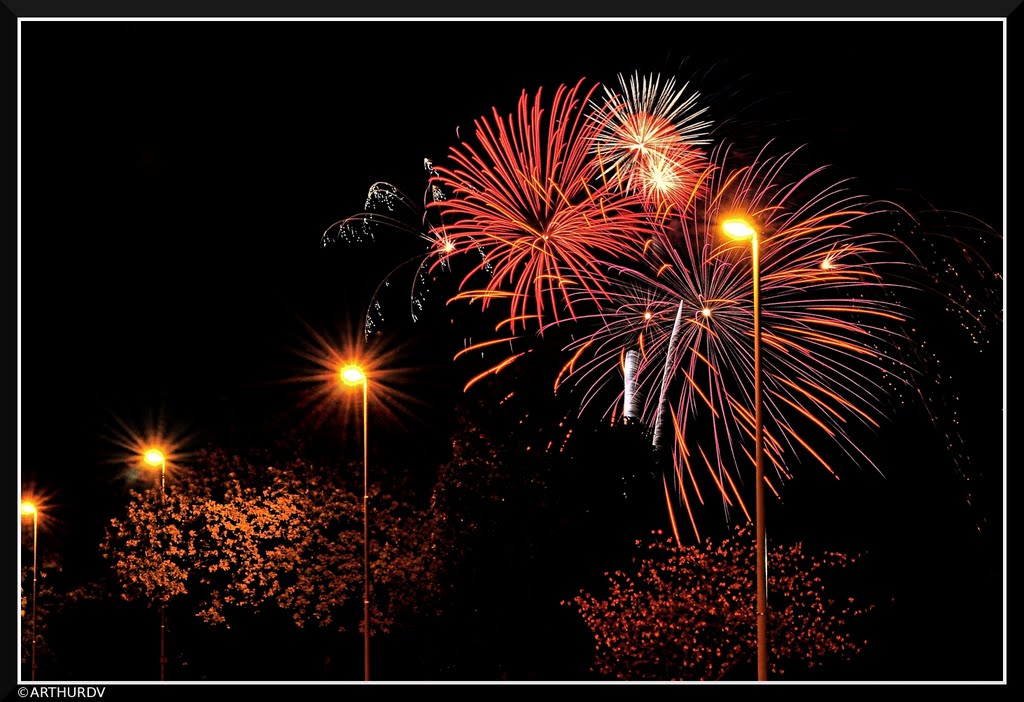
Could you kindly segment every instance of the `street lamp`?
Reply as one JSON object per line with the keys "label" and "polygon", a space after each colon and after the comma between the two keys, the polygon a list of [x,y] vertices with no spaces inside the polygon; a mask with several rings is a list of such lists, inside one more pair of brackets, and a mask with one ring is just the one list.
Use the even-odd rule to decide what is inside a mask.
{"label": "street lamp", "polygon": [[36,506],[31,501],[22,501],[21,506],[22,515],[32,515],[33,531],[32,606],[31,623],[31,680],[35,682],[37,669],[36,656],[36,640],[37,588],[37,558],[38,514]]}
{"label": "street lamp", "polygon": [[[160,466],[160,486],[161,504],[163,504],[165,499],[165,485],[166,459],[162,451],[156,448],[152,448],[145,451],[143,459],[147,464],[153,467]],[[165,682],[166,664],[167,661],[165,647],[166,610],[166,604],[161,604],[160,615],[160,680]]]}
{"label": "street lamp", "polygon": [[370,660],[369,656],[370,624],[368,526],[368,491],[367,430],[368,420],[367,397],[367,378],[363,369],[356,365],[348,365],[340,370],[340,376],[343,383],[348,386],[362,385],[363,446],[363,515],[364,547],[363,551],[364,569],[364,681],[370,681]]}
{"label": "street lamp", "polygon": [[754,392],[755,414],[755,468],[756,576],[757,658],[758,681],[766,681],[768,676],[768,663],[766,581],[765,499],[764,484],[764,450],[762,406],[761,332],[759,243],[758,232],[744,219],[726,219],[721,225],[724,233],[737,238],[751,238],[754,326]]}
{"label": "street lamp", "polygon": [[165,484],[165,473],[166,463],[164,453],[158,449],[153,448],[147,450],[144,454],[143,458],[146,463],[154,468],[159,466],[161,471],[161,502],[163,499]]}

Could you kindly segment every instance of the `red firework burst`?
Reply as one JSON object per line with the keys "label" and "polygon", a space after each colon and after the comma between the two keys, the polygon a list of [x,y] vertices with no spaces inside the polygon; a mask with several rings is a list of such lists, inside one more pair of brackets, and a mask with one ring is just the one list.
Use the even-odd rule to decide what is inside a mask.
{"label": "red firework burst", "polygon": [[[583,109],[595,89],[582,90],[583,79],[573,87],[559,86],[548,108],[539,89],[532,100],[524,90],[515,112],[503,119],[495,107],[490,119],[482,117],[475,121],[475,141],[450,148],[449,165],[437,166],[437,182],[451,197],[428,205],[438,210],[444,236],[452,254],[480,251],[484,259],[470,270],[460,284],[461,297],[481,300],[483,308],[498,298],[510,300],[510,329],[531,320],[543,326],[549,314],[555,319],[575,316],[574,306],[582,297],[596,301],[607,298],[606,261],[638,258],[652,226],[635,195],[622,191],[603,179],[600,166],[589,154],[598,123],[586,116]],[[473,281],[488,274],[489,278],[478,288]]]}

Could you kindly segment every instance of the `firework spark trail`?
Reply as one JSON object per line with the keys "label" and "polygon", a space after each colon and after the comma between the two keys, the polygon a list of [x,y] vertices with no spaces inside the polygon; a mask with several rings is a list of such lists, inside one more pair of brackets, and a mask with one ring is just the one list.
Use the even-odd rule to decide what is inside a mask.
{"label": "firework spark trail", "polygon": [[[597,86],[584,91],[582,79],[573,87],[559,86],[548,108],[540,89],[532,100],[524,90],[514,113],[503,119],[495,107],[491,118],[476,119],[475,143],[463,142],[450,150],[450,166],[438,165],[436,182],[452,196],[429,204],[441,214],[441,233],[451,244],[453,254],[482,249],[485,259],[464,277],[459,290],[475,292],[485,310],[496,298],[509,301],[510,332],[533,320],[541,330],[550,315],[555,322],[575,316],[573,289],[581,290],[595,304],[606,297],[608,281],[603,260],[639,259],[650,224],[635,195],[621,192],[601,177],[597,163],[588,154],[596,126],[583,109]],[[493,273],[476,292],[470,287],[487,266]]]}
{"label": "firework spark trail", "polygon": [[371,296],[364,322],[364,335],[368,339],[383,320],[382,294],[391,284],[392,278],[400,271],[415,264],[409,295],[409,312],[413,322],[418,321],[431,291],[432,278],[435,270],[450,272],[450,258],[454,250],[452,244],[438,227],[431,223],[429,203],[444,201],[445,193],[433,179],[437,174],[430,159],[424,159],[424,166],[429,178],[422,207],[390,183],[381,181],[371,184],[367,194],[363,211],[333,223],[321,234],[321,246],[326,247],[337,245],[365,245],[374,242],[378,236],[391,233],[412,237],[427,244],[427,250],[408,257],[395,266],[379,283]]}
{"label": "firework spark trail", "polygon": [[893,349],[903,338],[905,311],[894,294],[906,281],[898,275],[901,266],[913,265],[907,249],[890,235],[869,229],[877,208],[846,191],[844,182],[804,195],[822,173],[819,168],[792,182],[784,178],[794,152],[772,158],[763,153],[752,165],[728,169],[726,148],[715,154],[716,169],[706,201],[675,219],[676,231],[658,234],[645,266],[617,269],[626,284],[614,292],[602,311],[592,316],[600,326],[566,347],[573,354],[586,346],[586,357],[576,357],[573,372],[565,374],[583,388],[582,408],[602,394],[603,386],[616,379],[622,348],[640,348],[633,387],[648,400],[637,410],[641,420],[661,435],[668,401],[675,430],[673,479],[693,522],[694,502],[685,500],[684,479],[694,480],[688,456],[697,451],[718,487],[724,508],[728,508],[730,490],[739,491],[753,458],[747,447],[753,440],[753,323],[751,258],[745,245],[726,240],[718,229],[721,219],[743,215],[760,230],[766,456],[774,469],[773,484],[790,478],[796,465],[809,461],[836,475],[834,461],[821,450],[825,445],[858,464],[875,465],[858,444],[856,426],[872,429],[882,415],[881,400],[887,390],[884,383],[907,373]]}
{"label": "firework spark trail", "polygon": [[622,416],[625,421],[632,421],[636,415],[634,407],[635,405],[635,394],[633,383],[635,376],[638,351],[633,349],[626,352],[623,367],[624,381],[624,394]]}
{"label": "firework spark trail", "polygon": [[664,353],[666,360],[662,374],[662,378],[658,395],[658,410],[656,415],[653,436],[653,442],[656,447],[662,446],[662,427],[665,416],[664,404],[671,376],[671,365],[668,361],[675,357],[675,351],[686,300],[680,299],[668,344]]}
{"label": "firework spark trail", "polygon": [[[962,435],[963,393],[981,393],[992,412],[986,426],[999,426],[999,408],[1005,408],[1005,396],[994,397],[1000,386],[995,377],[1003,358],[997,341],[1003,333],[1002,315],[1005,285],[1001,269],[1005,254],[1003,237],[991,226],[973,216],[961,212],[937,210],[929,203],[915,206],[905,203],[899,206],[906,217],[898,223],[907,225],[901,235],[918,257],[919,265],[914,270],[913,285],[920,293],[912,304],[924,312],[913,330],[913,338],[898,348],[906,364],[917,369],[918,382],[908,387],[893,386],[893,405],[920,404],[953,465],[954,472],[961,481],[964,500],[973,514],[979,532],[989,524],[992,507],[977,499],[988,470],[999,463],[991,453],[1000,443]],[[958,376],[955,365],[949,363],[959,352],[971,357],[970,373]],[[942,354],[932,342],[934,334],[942,339]],[[976,370],[985,368],[993,374],[983,378]],[[1001,468],[1005,471],[1005,441],[1004,437]],[[930,321],[939,320],[937,329],[928,328]],[[973,445],[981,446],[978,451],[968,448]],[[1005,365],[1002,386],[1005,394]]]}

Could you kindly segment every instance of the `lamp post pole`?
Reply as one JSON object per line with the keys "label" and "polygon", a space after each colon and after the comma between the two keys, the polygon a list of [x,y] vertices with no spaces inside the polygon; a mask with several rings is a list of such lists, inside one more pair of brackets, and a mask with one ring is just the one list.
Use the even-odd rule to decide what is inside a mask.
{"label": "lamp post pole", "polygon": [[756,544],[757,592],[756,597],[757,615],[758,681],[765,681],[768,677],[768,645],[766,589],[766,573],[767,569],[766,554],[764,460],[761,338],[759,247],[758,236],[755,232],[752,239],[754,325],[755,401],[755,456]]}
{"label": "lamp post pole", "polygon": [[353,386],[358,384],[362,385],[363,485],[363,553],[364,587],[363,599],[364,637],[363,645],[364,651],[364,681],[370,681],[370,618],[369,553],[368,508],[368,439],[367,435],[368,423],[368,379],[364,370],[355,365],[348,365],[341,369],[340,374],[342,380],[346,385]]}
{"label": "lamp post pole", "polygon": [[38,558],[37,554],[38,536],[38,512],[34,507],[32,511],[33,527],[33,577],[31,635],[32,639],[31,644],[31,680],[36,681],[37,664],[36,653],[37,632],[36,628],[37,624],[37,584]]}
{"label": "lamp post pole", "polygon": [[723,222],[722,226],[726,233],[736,237],[749,237],[751,241],[753,296],[755,441],[755,487],[756,593],[757,662],[758,681],[768,680],[768,638],[766,537],[765,522],[764,455],[761,338],[759,236],[757,231],[745,220],[731,219]]}
{"label": "lamp post pole", "polygon": [[368,426],[367,385],[367,380],[364,374],[362,381],[363,400],[363,509],[364,551],[363,555],[364,565],[364,681],[370,681],[370,655],[369,651],[370,637],[370,610],[369,587],[369,545],[368,522],[368,445],[367,430]]}
{"label": "lamp post pole", "polygon": [[[161,682],[166,681],[166,663],[167,661],[165,643],[166,619],[166,603],[162,603],[160,613],[160,678]],[[161,505],[165,505],[165,482],[166,460],[162,453],[160,457],[161,475]]]}
{"label": "lamp post pole", "polygon": [[30,514],[32,518],[33,539],[32,594],[31,627],[31,680],[35,682],[37,669],[36,652],[36,644],[37,636],[36,632],[37,610],[37,573],[38,559],[37,555],[38,535],[38,511],[34,503],[23,500],[21,508],[22,514]]}
{"label": "lamp post pole", "polygon": [[[149,449],[144,456],[144,460],[152,466],[160,465],[160,499],[161,505],[165,505],[165,484],[166,458],[162,451],[155,449]],[[166,665],[167,659],[165,645],[166,615],[166,604],[162,602],[160,610],[160,655],[159,659],[160,667],[160,679],[162,683],[166,678]]]}

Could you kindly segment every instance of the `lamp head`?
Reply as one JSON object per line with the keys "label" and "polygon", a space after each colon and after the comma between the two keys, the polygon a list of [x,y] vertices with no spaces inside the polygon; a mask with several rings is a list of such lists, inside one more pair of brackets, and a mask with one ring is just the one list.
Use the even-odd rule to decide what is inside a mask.
{"label": "lamp head", "polygon": [[346,385],[353,386],[365,382],[366,376],[364,372],[359,366],[353,365],[348,365],[341,369],[340,374],[341,379]]}
{"label": "lamp head", "polygon": [[756,236],[757,232],[746,220],[739,218],[731,218],[723,221],[721,225],[723,231],[728,235],[737,238],[748,238]]}

